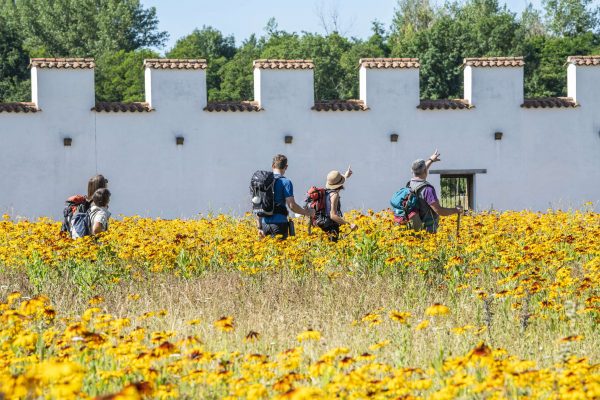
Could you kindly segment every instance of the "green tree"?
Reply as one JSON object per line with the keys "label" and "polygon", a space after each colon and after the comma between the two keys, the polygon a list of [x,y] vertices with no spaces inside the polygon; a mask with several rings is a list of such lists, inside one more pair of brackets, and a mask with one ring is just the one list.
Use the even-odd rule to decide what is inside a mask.
{"label": "green tree", "polygon": [[167,58],[204,58],[208,61],[207,80],[209,99],[214,100],[220,97],[219,93],[222,80],[221,68],[236,54],[235,40],[233,36],[225,36],[219,31],[209,26],[203,26],[201,30],[196,29],[190,34],[178,40],[173,48],[167,54]]}
{"label": "green tree", "polygon": [[525,92],[528,97],[563,96],[567,95],[565,61],[569,55],[588,55],[598,51],[598,38],[590,32],[572,37],[536,37],[526,42],[526,68],[527,78],[525,84]]}
{"label": "green tree", "polygon": [[249,100],[254,98],[253,93],[253,61],[260,58],[262,43],[252,34],[250,38],[243,42],[241,46],[231,60],[222,67],[219,72],[222,77],[221,87],[219,91],[211,93],[210,100]]}
{"label": "green tree", "polygon": [[[465,3],[453,3],[438,11],[430,27],[402,35],[396,34],[396,39],[392,43],[392,55],[399,57],[419,57],[421,62],[421,95],[426,98],[462,97],[462,62],[465,57],[500,56],[518,55],[521,51],[520,40],[522,33],[515,15],[499,5],[497,0],[469,0]],[[395,27],[393,32],[398,32],[401,27]]]}
{"label": "green tree", "polygon": [[152,50],[142,49],[128,52],[124,50],[116,52],[106,52],[97,59],[96,86],[96,96],[98,101],[118,101],[131,102],[144,100],[144,72],[142,67],[144,58],[157,58],[158,54]]}
{"label": "green tree", "polygon": [[599,7],[593,7],[593,0],[544,0],[543,4],[546,14],[546,21],[549,31],[556,36],[573,36],[597,30],[599,22]]}
{"label": "green tree", "polygon": [[24,101],[30,96],[29,81],[29,73],[27,69],[28,60],[28,56],[23,47],[23,41],[19,31],[15,24],[11,23],[8,17],[4,14],[0,14],[0,101]]}
{"label": "green tree", "polygon": [[31,56],[49,56],[96,57],[105,52],[122,50],[130,51],[145,47],[163,46],[168,36],[167,32],[158,31],[158,21],[155,8],[144,8],[138,0],[2,0],[2,8],[14,8],[14,15],[24,34],[24,46]]}

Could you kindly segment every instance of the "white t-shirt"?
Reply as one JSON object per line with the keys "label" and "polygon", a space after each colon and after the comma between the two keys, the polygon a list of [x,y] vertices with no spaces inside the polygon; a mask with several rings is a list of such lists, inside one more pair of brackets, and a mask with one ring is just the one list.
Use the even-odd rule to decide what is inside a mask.
{"label": "white t-shirt", "polygon": [[105,231],[108,230],[108,221],[111,215],[107,208],[103,207],[99,207],[93,204],[90,210],[90,217],[92,230],[96,223],[100,223]]}

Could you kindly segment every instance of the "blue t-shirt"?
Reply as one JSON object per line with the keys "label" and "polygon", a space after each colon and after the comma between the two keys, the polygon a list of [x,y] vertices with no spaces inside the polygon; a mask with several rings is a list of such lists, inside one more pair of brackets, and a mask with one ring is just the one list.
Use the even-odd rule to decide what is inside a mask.
{"label": "blue t-shirt", "polygon": [[[286,207],[286,198],[294,196],[293,191],[293,185],[291,181],[287,178],[276,173],[274,177],[278,178],[275,184],[274,191],[274,198],[275,204],[281,205]],[[287,222],[287,216],[280,214],[275,214],[268,217],[263,217],[263,222],[267,224],[283,223]]]}

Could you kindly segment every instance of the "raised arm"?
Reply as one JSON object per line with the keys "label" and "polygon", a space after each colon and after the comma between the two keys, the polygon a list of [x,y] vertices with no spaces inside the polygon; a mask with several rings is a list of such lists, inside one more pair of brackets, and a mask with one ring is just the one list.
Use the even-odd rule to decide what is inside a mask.
{"label": "raised arm", "polygon": [[427,171],[428,171],[431,165],[435,162],[441,161],[440,156],[438,149],[436,149],[432,155],[427,159],[425,164],[426,164]]}

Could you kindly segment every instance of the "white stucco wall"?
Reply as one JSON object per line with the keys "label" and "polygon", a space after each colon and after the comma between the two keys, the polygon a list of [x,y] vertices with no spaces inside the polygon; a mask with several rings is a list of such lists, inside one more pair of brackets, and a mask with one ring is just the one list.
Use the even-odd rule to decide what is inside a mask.
{"label": "white stucco wall", "polygon": [[[410,165],[415,158],[427,158],[436,147],[442,152],[442,162],[435,164],[434,169],[453,170],[487,169],[487,173],[475,175],[475,208],[516,209],[578,208],[592,200],[598,210],[600,189],[600,67],[570,65],[568,91],[577,91],[578,108],[523,109],[523,68],[465,68],[465,95],[475,107],[468,110],[419,110],[419,69],[360,69],[361,98],[368,107],[368,111],[313,111],[313,70],[255,70],[255,95],[264,110],[259,112],[206,112],[205,70],[146,70],[147,100],[155,110],[148,113],[90,111],[94,104],[93,69],[32,69],[34,99],[43,111],[29,114],[0,112],[0,212],[30,217],[45,216],[60,218],[66,196],[85,192],[88,178],[99,172],[108,177],[112,196],[110,208],[116,214],[187,218],[205,212],[243,212],[249,209],[248,183],[253,170],[270,168],[272,156],[281,152],[289,157],[288,177],[293,180],[297,201],[302,200],[309,185],[323,185],[328,171],[352,166],[354,173],[342,196],[343,208],[386,209],[391,194],[410,178]],[[72,137],[72,147],[64,147],[62,137]],[[430,181],[439,188],[439,175],[430,175]],[[186,138],[183,147],[175,144],[177,135]],[[400,135],[397,143],[389,142],[391,132]],[[293,144],[284,144],[285,135],[293,135]],[[503,132],[502,140],[493,140],[495,131]]]}

